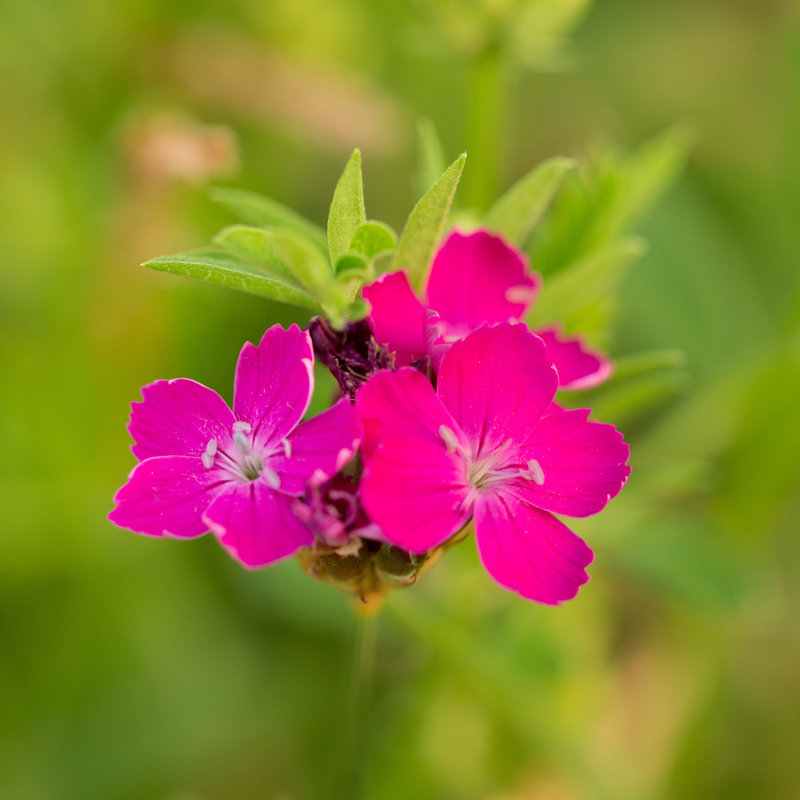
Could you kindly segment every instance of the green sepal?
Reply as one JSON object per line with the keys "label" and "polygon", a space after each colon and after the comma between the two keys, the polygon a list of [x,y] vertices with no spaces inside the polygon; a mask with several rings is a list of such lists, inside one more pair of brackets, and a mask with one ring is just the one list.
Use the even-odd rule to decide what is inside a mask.
{"label": "green sepal", "polygon": [[365,220],[365,212],[363,192],[363,182],[360,151],[356,148],[350,157],[336,186],[330,208],[327,227],[327,238],[331,264],[336,265],[341,255],[349,249],[355,231]]}
{"label": "green sepal", "polygon": [[160,257],[144,262],[142,266],[157,270],[186,276],[319,312],[320,304],[306,292],[299,288],[267,275],[264,272],[227,252],[211,247],[207,247],[183,253]]}
{"label": "green sepal", "polygon": [[576,162],[569,158],[555,157],[539,165],[516,183],[502,196],[496,201],[483,217],[482,226],[504,235],[511,242],[522,247],[551,202],[567,173],[576,166]]}
{"label": "green sepal", "polygon": [[208,193],[211,199],[229,210],[238,218],[248,224],[270,229],[289,229],[305,236],[324,252],[327,252],[328,244],[325,232],[322,228],[291,209],[272,199],[251,191],[232,188],[214,188]]}
{"label": "green sepal", "polygon": [[463,154],[450,165],[429,190],[416,204],[409,217],[399,242],[393,265],[393,270],[406,269],[410,283],[416,288],[420,287],[427,272],[446,222],[464,166],[467,154]]}

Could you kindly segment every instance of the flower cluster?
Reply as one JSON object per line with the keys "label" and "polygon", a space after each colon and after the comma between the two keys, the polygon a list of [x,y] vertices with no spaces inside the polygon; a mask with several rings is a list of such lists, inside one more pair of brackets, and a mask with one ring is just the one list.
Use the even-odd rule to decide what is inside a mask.
{"label": "flower cluster", "polygon": [[[530,271],[525,256],[499,236],[483,230],[468,234],[453,231],[435,255],[422,298],[415,296],[404,270],[388,273],[362,290],[370,309],[367,319],[336,329],[317,317],[307,329],[270,327],[257,346],[245,344],[236,367],[232,408],[214,391],[190,380],[159,381],[142,388],[142,402],[133,402],[129,430],[135,442],[132,451],[139,462],[117,494],[110,519],[118,525],[147,535],[192,538],[210,531],[237,561],[254,569],[296,554],[307,572],[367,599],[394,586],[407,585],[473,522],[480,559],[496,583],[524,597],[553,605],[573,597],[585,581],[593,551],[556,516],[583,517],[598,513],[623,486],[629,473],[627,446],[615,427],[589,420],[590,410],[565,410],[553,401],[557,391],[592,387],[610,375],[611,363],[577,339],[565,337],[556,326],[531,331],[523,322],[542,281]],[[328,410],[303,422],[313,390],[314,351],[339,382],[342,396]]]}

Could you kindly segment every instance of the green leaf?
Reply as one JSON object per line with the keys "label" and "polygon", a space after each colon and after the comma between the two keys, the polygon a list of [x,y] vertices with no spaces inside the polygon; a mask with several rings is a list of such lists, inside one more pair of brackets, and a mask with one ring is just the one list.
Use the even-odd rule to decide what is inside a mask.
{"label": "green leaf", "polygon": [[348,251],[340,256],[336,264],[335,271],[337,280],[356,278],[362,280],[368,275],[368,259],[362,252]]}
{"label": "green leaf", "polygon": [[349,249],[355,231],[365,220],[365,214],[360,150],[356,149],[352,153],[336,186],[330,208],[328,220],[327,233],[331,264],[335,265],[343,253]]}
{"label": "green leaf", "polygon": [[144,262],[143,266],[156,270],[182,275],[246,292],[304,308],[318,311],[320,306],[310,295],[298,288],[266,275],[258,269],[228,253],[214,248],[201,248],[195,251],[161,257]]}
{"label": "green leaf", "polygon": [[306,237],[287,231],[266,234],[265,240],[271,242],[278,257],[287,264],[300,283],[309,289],[312,294],[322,300],[333,283],[333,273],[326,257]]}
{"label": "green leaf", "polygon": [[534,237],[530,251],[532,267],[546,277],[567,269],[570,265],[591,255],[630,231],[676,177],[685,159],[690,139],[685,129],[675,129],[648,142],[635,153],[627,157],[609,148],[589,159],[578,172],[568,176],[553,208]]}
{"label": "green leaf", "polygon": [[271,229],[288,229],[304,235],[323,251],[327,252],[327,239],[325,233],[321,227],[303,217],[291,209],[272,199],[250,191],[231,188],[214,188],[209,193],[211,199],[230,210],[233,214],[248,224]]}
{"label": "green leaf", "polygon": [[417,133],[419,182],[419,190],[420,194],[426,193],[444,171],[446,166],[444,151],[440,138],[433,123],[428,119],[421,119],[418,123]]}
{"label": "green leaf", "polygon": [[576,161],[567,158],[557,157],[540,164],[515,184],[501,197],[496,201],[483,218],[482,225],[503,235],[512,242],[522,246],[550,203],[568,171],[575,167]]}
{"label": "green leaf", "polygon": [[361,253],[371,260],[384,253],[394,251],[397,245],[397,237],[394,231],[387,225],[381,222],[371,220],[363,223],[357,227],[351,240],[349,250]]}
{"label": "green leaf", "polygon": [[262,269],[279,278],[287,279],[291,282],[297,282],[297,277],[294,271],[285,261],[275,245],[275,235],[265,229],[240,225],[234,225],[223,229],[213,239],[214,244],[228,251],[242,260]]}
{"label": "green leaf", "polygon": [[462,154],[440,177],[427,193],[420,199],[410,214],[397,248],[393,269],[406,269],[412,285],[419,288],[428,269],[445,224],[466,159],[466,154]]}

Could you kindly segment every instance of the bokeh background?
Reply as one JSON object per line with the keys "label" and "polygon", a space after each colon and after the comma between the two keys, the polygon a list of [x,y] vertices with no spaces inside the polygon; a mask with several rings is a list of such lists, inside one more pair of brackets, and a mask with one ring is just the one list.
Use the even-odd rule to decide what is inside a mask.
{"label": "bokeh background", "polygon": [[369,713],[360,726],[361,797],[533,800],[800,798],[800,535],[800,281],[800,12],[792,0],[602,0],[391,0],[238,0],[207,2],[5,0],[0,35],[0,232],[0,426],[3,526],[0,566],[0,796],[17,800],[208,800],[330,797],[338,765],[354,619],[345,597],[305,577],[293,561],[259,573],[241,571],[208,537],[191,543],[155,541],[115,529],[105,520],[113,494],[133,465],[124,422],[140,385],[161,377],[191,376],[229,396],[237,350],[271,323],[303,318],[260,299],[141,269],[146,258],[203,244],[232,218],[208,200],[208,185],[238,185],[271,195],[323,224],[333,186],[352,146],[363,149],[368,214],[400,228],[417,195],[415,128],[424,116],[439,130],[447,157],[469,151],[460,201],[478,208],[540,160],[555,154],[623,160],[662,131],[684,123],[693,141],[685,170],[674,161],[646,212],[624,222],[650,246],[623,278],[605,344],[622,365],[642,352],[669,349],[662,366],[596,396],[598,415],[623,427],[633,447],[631,481],[603,515],[574,525],[597,551],[590,584],[560,610],[532,605],[502,591],[480,570],[471,543],[452,551],[412,589],[392,596],[378,620],[377,670]]}

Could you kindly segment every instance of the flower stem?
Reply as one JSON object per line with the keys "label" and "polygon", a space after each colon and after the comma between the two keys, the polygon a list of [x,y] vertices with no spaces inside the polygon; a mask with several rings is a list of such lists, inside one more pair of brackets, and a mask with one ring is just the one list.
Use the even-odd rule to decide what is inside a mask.
{"label": "flower stem", "polygon": [[350,671],[343,741],[343,755],[341,763],[341,779],[339,797],[343,800],[354,800],[360,795],[361,765],[364,760],[364,753],[360,746],[364,743],[367,724],[368,708],[374,674],[377,633],[377,619],[375,613],[357,613],[356,626]]}

